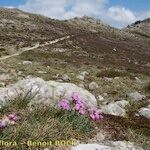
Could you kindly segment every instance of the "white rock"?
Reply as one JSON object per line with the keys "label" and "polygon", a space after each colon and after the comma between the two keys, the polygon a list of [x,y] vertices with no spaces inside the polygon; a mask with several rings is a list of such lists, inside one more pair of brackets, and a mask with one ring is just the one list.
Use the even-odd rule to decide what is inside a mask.
{"label": "white rock", "polygon": [[71,150],[111,150],[111,147],[103,145],[95,144],[81,144],[77,146],[72,148]]}
{"label": "white rock", "polygon": [[91,82],[89,85],[89,89],[92,90],[94,90],[98,88],[98,84],[95,82]]}
{"label": "white rock", "polygon": [[132,92],[134,93],[130,93],[126,95],[133,101],[139,101],[145,98],[145,96],[140,94],[139,92]]}
{"label": "white rock", "polygon": [[129,106],[129,102],[125,100],[120,100],[122,101],[118,101],[114,103],[116,104],[122,108],[125,108],[128,104]]}
{"label": "white rock", "polygon": [[[32,103],[37,102],[35,103],[39,103],[41,102],[45,104],[49,104],[53,105],[54,104],[63,97],[64,98],[68,98],[66,99],[71,100],[71,96],[73,92],[78,93],[83,99],[87,105],[92,106],[96,106],[97,104],[96,97],[86,90],[77,86],[77,85],[70,83],[61,83],[54,81],[47,81],[47,82],[40,78],[30,78],[28,79],[27,79],[19,81],[15,84],[6,88],[0,88],[0,103],[1,105],[5,103],[7,100],[11,99],[11,100],[18,96],[18,94],[23,93],[25,93],[24,94],[30,90],[31,92],[31,94],[33,94],[37,93],[33,100],[32,99]],[[25,92],[22,92],[23,91]]]}
{"label": "white rock", "polygon": [[82,75],[78,75],[76,78],[82,81],[84,81],[84,76]]}
{"label": "white rock", "polygon": [[84,84],[81,83],[77,85],[80,86],[78,87],[85,88]]}
{"label": "white rock", "polygon": [[67,74],[63,74],[62,76],[62,80],[65,81],[70,81],[70,78]]}
{"label": "white rock", "polygon": [[23,65],[32,65],[32,62],[30,61],[23,61]]}
{"label": "white rock", "polygon": [[38,74],[47,74],[47,72],[45,71],[37,71]]}
{"label": "white rock", "polygon": [[81,75],[85,77],[86,75],[90,75],[89,74],[87,71],[84,71],[80,72]]}
{"label": "white rock", "polygon": [[146,117],[144,118],[150,119],[150,107],[146,108],[141,108],[139,112],[139,115]]}
{"label": "white rock", "polygon": [[103,77],[104,81],[108,82],[112,82],[113,79],[112,78],[104,77],[104,79]]}
{"label": "white rock", "polygon": [[11,78],[9,74],[1,74],[0,77],[0,81],[4,81],[12,79]]}
{"label": "white rock", "polygon": [[113,79],[118,80],[120,79],[120,77],[116,77]]}
{"label": "white rock", "polygon": [[98,101],[103,101],[105,99],[100,95],[98,95],[97,98]]}
{"label": "white rock", "polygon": [[123,141],[118,141],[112,142],[114,141],[109,141],[105,144],[100,143],[102,144],[80,144],[74,147],[73,146],[71,150],[143,150],[142,148],[138,147],[132,143],[131,142]]}
{"label": "white rock", "polygon": [[126,115],[125,109],[121,108],[117,103],[111,103],[107,105],[102,107],[102,112],[106,114],[110,114],[116,116],[120,116],[125,117]]}
{"label": "white rock", "polygon": [[106,93],[101,94],[105,97],[107,97],[109,95]]}
{"label": "white rock", "polygon": [[111,144],[109,144],[113,147],[112,148],[114,147],[114,150],[144,150],[142,148],[138,147],[132,143],[127,141],[114,141],[116,142],[111,142]]}

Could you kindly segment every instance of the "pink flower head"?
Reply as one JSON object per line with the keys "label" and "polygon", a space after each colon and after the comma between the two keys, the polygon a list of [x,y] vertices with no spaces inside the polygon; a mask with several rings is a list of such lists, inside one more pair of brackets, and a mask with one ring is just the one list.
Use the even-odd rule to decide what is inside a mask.
{"label": "pink flower head", "polygon": [[75,110],[77,111],[82,115],[86,114],[85,113],[85,105],[83,101],[82,100],[78,100],[75,105]]}
{"label": "pink flower head", "polygon": [[75,110],[78,111],[79,111],[79,110],[84,108],[84,103],[81,101],[77,101],[77,103],[75,105]]}
{"label": "pink flower head", "polygon": [[90,112],[90,118],[95,121],[102,119],[103,119],[103,116],[101,111],[97,109],[92,109],[88,112]]}
{"label": "pink flower head", "polygon": [[95,121],[96,119],[95,115],[94,114],[90,114],[90,118]]}
{"label": "pink flower head", "polygon": [[0,120],[0,129],[6,128],[5,127],[6,125],[3,120]]}
{"label": "pink flower head", "polygon": [[85,109],[80,109],[78,112],[82,115],[86,114],[85,113]]}
{"label": "pink flower head", "polygon": [[65,110],[70,110],[70,108],[68,100],[64,99],[62,99],[59,103],[59,107],[60,107]]}
{"label": "pink flower head", "polygon": [[9,114],[8,117],[10,121],[15,121],[15,123],[18,119],[19,118],[15,115],[17,114],[12,113],[14,114]]}
{"label": "pink flower head", "polygon": [[72,97],[73,101],[73,102],[77,102],[79,99],[79,95],[77,93],[73,93],[71,97]]}

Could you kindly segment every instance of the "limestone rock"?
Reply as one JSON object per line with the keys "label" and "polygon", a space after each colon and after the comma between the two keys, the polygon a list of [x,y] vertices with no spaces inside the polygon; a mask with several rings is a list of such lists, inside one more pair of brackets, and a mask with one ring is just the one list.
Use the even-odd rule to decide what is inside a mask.
{"label": "limestone rock", "polygon": [[71,150],[143,150],[142,148],[138,147],[132,143],[127,141],[118,141],[112,142],[114,141],[107,141],[109,142],[98,144],[80,144],[72,148]]}
{"label": "limestone rock", "polygon": [[96,106],[97,104],[97,102],[95,96],[91,94],[91,93],[84,89],[79,87],[76,85],[72,83],[62,83],[54,81],[44,81],[43,79],[39,78],[28,78],[30,79],[21,80],[19,81],[15,84],[11,86],[4,88],[0,88],[0,105],[4,105],[9,99],[11,100],[17,97],[19,93],[20,94],[24,94],[29,91],[32,93],[30,94],[35,94],[36,92],[36,95],[32,101],[32,103],[40,103],[49,104],[53,105],[57,103],[57,101],[61,99],[62,98],[66,98],[69,100],[71,100],[71,96],[73,92],[78,93],[83,99],[87,105],[92,106]]}
{"label": "limestone rock", "polygon": [[126,116],[126,112],[125,109],[120,106],[119,106],[118,102],[114,102],[116,103],[110,103],[107,105],[102,107],[102,112],[106,114],[110,114],[116,116],[120,116],[125,117]]}
{"label": "limestone rock", "polygon": [[62,76],[62,80],[65,81],[70,81],[71,79],[70,78],[67,74],[63,74]]}
{"label": "limestone rock", "polygon": [[141,108],[139,111],[139,115],[146,117],[144,118],[150,119],[150,107],[146,107],[148,108]]}
{"label": "limestone rock", "polygon": [[138,92],[134,92],[132,93],[128,93],[127,96],[133,101],[139,101],[145,98],[146,97]]}
{"label": "limestone rock", "polygon": [[89,89],[92,90],[94,90],[98,88],[98,84],[95,82],[91,82],[89,85]]}
{"label": "limestone rock", "polygon": [[77,78],[78,79],[82,81],[84,81],[84,76],[82,75],[78,75]]}
{"label": "limestone rock", "polygon": [[30,61],[23,61],[23,65],[32,65],[32,62]]}

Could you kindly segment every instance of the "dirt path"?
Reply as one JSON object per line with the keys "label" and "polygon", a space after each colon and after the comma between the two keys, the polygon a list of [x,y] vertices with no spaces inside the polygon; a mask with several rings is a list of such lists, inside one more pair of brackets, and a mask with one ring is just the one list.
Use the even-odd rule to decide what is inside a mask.
{"label": "dirt path", "polygon": [[37,43],[35,46],[31,47],[25,47],[20,49],[20,52],[18,52],[14,54],[6,56],[0,58],[0,61],[3,60],[13,57],[17,56],[23,53],[24,52],[36,49],[37,48],[42,47],[53,44],[57,43],[66,39],[68,39],[72,36],[66,36],[61,38],[60,38],[44,43],[46,44],[41,44]]}

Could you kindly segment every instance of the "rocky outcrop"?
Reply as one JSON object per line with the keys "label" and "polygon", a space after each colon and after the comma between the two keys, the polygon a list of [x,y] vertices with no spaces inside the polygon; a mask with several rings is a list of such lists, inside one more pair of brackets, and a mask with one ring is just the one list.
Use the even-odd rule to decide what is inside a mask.
{"label": "rocky outcrop", "polygon": [[109,104],[102,107],[102,111],[106,114],[112,114],[110,115],[125,117],[126,115],[125,106],[126,106],[130,103],[128,101],[122,100],[123,101],[118,101],[114,103],[109,103]]}
{"label": "rocky outcrop", "polygon": [[20,94],[25,94],[25,93],[30,91],[32,93],[30,94],[35,94],[35,96],[32,102],[50,104],[54,104],[59,100],[62,98],[67,98],[68,100],[70,99],[73,92],[75,92],[79,94],[83,99],[87,105],[92,106],[96,106],[97,104],[96,97],[86,90],[77,86],[77,85],[70,83],[62,83],[54,81],[47,81],[47,82],[40,78],[28,78],[30,79],[21,80],[19,81],[15,84],[11,86],[5,88],[1,88],[0,91],[0,104],[3,105],[7,102],[5,101],[11,100],[17,97],[19,93]]}

